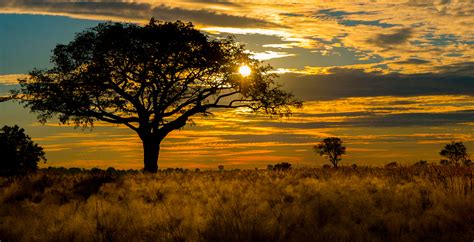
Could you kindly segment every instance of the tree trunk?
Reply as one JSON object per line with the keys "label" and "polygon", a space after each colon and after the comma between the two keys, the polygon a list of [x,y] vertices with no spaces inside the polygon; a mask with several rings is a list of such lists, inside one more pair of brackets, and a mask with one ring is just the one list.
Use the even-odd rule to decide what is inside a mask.
{"label": "tree trunk", "polygon": [[142,140],[143,144],[144,156],[144,172],[156,173],[158,170],[158,161],[161,141],[159,141],[147,139],[148,140]]}

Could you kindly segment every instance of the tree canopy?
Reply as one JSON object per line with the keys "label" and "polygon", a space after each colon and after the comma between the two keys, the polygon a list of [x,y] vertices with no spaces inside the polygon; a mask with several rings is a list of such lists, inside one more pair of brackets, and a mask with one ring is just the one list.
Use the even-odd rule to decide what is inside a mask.
{"label": "tree canopy", "polygon": [[[44,122],[57,116],[62,123],[72,122],[79,126],[93,126],[94,122],[99,120],[115,124],[123,124],[135,131],[143,142],[145,170],[156,173],[160,142],[172,131],[184,127],[189,119],[196,114],[209,114],[213,109],[224,108],[247,108],[253,111],[273,115],[285,116],[291,114],[291,107],[298,107],[302,104],[290,93],[283,90],[275,80],[276,75],[271,73],[271,67],[251,58],[242,45],[238,44],[231,38],[224,39],[212,38],[195,29],[191,23],[175,22],[160,22],[152,19],[146,26],[120,23],[103,23],[77,34],[74,40],[67,44],[60,44],[55,47],[51,60],[54,68],[43,70],[33,69],[26,80],[20,80],[21,89],[14,94],[23,100],[24,104],[37,114],[40,121]],[[238,70],[241,65],[249,66],[251,73],[246,77],[239,75]]]}
{"label": "tree canopy", "polygon": [[465,145],[461,142],[451,142],[450,144],[446,144],[444,148],[440,151],[440,155],[447,158],[447,160],[443,163],[448,164],[459,164],[460,162],[466,164],[470,164],[471,162],[469,158],[469,154],[467,153],[467,149]]}

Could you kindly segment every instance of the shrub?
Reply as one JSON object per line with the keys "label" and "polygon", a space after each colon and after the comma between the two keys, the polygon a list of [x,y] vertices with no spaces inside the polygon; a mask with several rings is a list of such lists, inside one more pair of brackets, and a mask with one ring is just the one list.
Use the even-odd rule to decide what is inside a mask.
{"label": "shrub", "polygon": [[45,154],[42,147],[32,141],[30,137],[24,133],[24,130],[16,125],[12,127],[4,126],[0,131],[0,157],[2,157],[0,164],[0,175],[4,176],[19,175],[26,174],[27,172],[36,171],[38,167],[37,164],[40,160],[46,161]]}
{"label": "shrub", "polygon": [[389,162],[391,163],[387,163],[385,166],[385,168],[395,168],[399,166],[400,165],[396,162]]}
{"label": "shrub", "polygon": [[279,163],[275,165],[274,165],[273,169],[276,170],[287,170],[291,169],[292,165],[290,163],[286,162],[281,162],[283,163]]}
{"label": "shrub", "polygon": [[428,165],[428,161],[424,160],[420,160],[413,165],[415,166],[424,166]]}

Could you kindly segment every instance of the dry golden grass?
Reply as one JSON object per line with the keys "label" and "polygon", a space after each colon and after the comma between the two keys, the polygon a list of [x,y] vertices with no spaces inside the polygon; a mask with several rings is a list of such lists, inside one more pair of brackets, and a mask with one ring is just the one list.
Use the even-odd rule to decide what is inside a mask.
{"label": "dry golden grass", "polygon": [[380,168],[296,169],[289,171],[256,171],[161,172],[156,175],[83,172],[72,174],[43,171],[26,177],[0,180],[0,241],[7,241],[472,241],[474,237],[474,211],[472,169],[465,167],[449,167],[428,166],[385,169]]}

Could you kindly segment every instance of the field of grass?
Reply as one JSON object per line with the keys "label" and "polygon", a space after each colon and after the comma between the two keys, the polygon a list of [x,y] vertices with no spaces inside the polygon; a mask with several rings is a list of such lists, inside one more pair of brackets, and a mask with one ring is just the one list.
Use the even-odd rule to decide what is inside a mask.
{"label": "field of grass", "polygon": [[0,241],[7,241],[470,241],[474,240],[474,199],[472,167],[455,167],[425,166],[421,167],[400,167],[389,169],[380,168],[298,169],[283,171],[250,170],[246,171],[207,171],[161,172],[153,175],[137,173],[105,172],[84,172],[68,173],[43,170],[35,174],[20,178],[1,178],[0,183]]}

